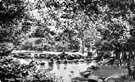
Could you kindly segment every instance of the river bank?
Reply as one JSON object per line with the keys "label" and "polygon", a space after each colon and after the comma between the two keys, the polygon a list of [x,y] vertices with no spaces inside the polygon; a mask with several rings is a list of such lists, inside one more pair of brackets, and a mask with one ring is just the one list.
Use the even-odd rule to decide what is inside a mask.
{"label": "river bank", "polygon": [[[127,79],[124,78],[127,76],[127,70],[125,69],[121,69],[114,67],[108,66],[104,66],[100,64],[99,63],[87,56],[83,56],[76,54],[70,54],[64,53],[67,54],[63,56],[67,58],[63,58],[62,55],[63,55],[62,53],[55,55],[57,54],[47,54],[49,53],[37,55],[35,52],[34,55],[32,59],[31,59],[31,55],[29,55],[29,58],[25,58],[25,56],[19,59],[30,62],[31,60],[37,62],[38,63],[37,66],[38,70],[47,70],[47,72],[51,73],[57,76],[64,78],[64,82],[73,82],[77,80],[80,80],[80,82],[87,81],[89,82],[89,80],[95,80],[97,82],[99,81],[104,82],[111,82],[109,81],[115,82],[115,80],[118,81],[122,82]],[[96,63],[98,67],[98,69],[91,70],[91,66],[95,65]],[[30,53],[25,53],[23,54],[27,56]],[[68,63],[64,63],[65,59],[67,62]],[[51,58],[53,59],[51,62]],[[83,75],[80,73],[84,73]],[[59,63],[56,62],[60,61],[59,62]],[[96,62],[94,63],[93,63],[94,61]],[[57,60],[58,59],[60,60]]]}

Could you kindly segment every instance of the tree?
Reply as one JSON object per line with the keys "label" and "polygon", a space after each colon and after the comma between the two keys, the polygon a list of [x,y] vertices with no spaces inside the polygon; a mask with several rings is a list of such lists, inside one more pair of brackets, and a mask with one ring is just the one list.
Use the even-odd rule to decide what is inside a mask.
{"label": "tree", "polygon": [[20,63],[16,58],[12,57],[11,51],[17,46],[21,44],[24,40],[32,36],[31,34],[36,30],[34,30],[30,29],[35,25],[35,21],[37,24],[37,20],[31,15],[31,7],[30,9],[31,4],[30,3],[23,0],[1,0],[0,3],[0,39],[0,57],[1,55],[0,62],[0,81],[5,82],[7,78],[14,79],[15,81],[15,82],[19,80],[20,81],[26,81],[28,75],[29,75],[28,71],[32,71],[35,75],[32,75],[32,79],[33,78],[37,79],[36,76],[41,78],[41,77],[46,79],[43,81],[51,81],[53,82],[54,80],[56,81],[54,76],[50,78],[46,77],[45,73],[39,73],[39,70],[38,73],[35,73],[35,65],[33,65],[33,61],[28,65],[22,64],[24,65],[20,64]]}
{"label": "tree", "polygon": [[[0,9],[1,7],[0,13],[1,17],[0,18],[0,35],[1,41],[0,39],[0,44],[3,45],[3,48],[7,46],[13,47],[10,49],[13,50],[12,48],[13,48],[19,44],[22,39],[21,38],[23,37],[21,28],[20,27],[20,26],[22,19],[26,19],[28,15],[25,15],[27,14],[23,12],[25,11],[27,4],[28,6],[28,2],[26,2],[19,0],[4,0],[0,1]],[[2,55],[6,55],[7,53],[5,52],[10,52],[8,51],[10,50],[6,49],[3,51],[1,48],[1,53]],[[9,44],[11,45],[8,45]]]}
{"label": "tree", "polygon": [[[133,57],[134,50],[134,46],[130,46],[134,44],[134,31],[133,33],[134,27],[134,11],[135,4],[134,0],[125,0],[121,1],[117,0],[73,0],[63,1],[61,2],[53,0],[52,2],[48,1],[49,2],[46,2],[51,4],[47,5],[49,8],[53,8],[52,7],[57,10],[59,10],[63,7],[62,11],[65,13],[61,16],[61,18],[68,19],[76,19],[74,18],[78,17],[79,19],[84,18],[88,16],[89,21],[93,23],[94,27],[100,32],[101,38],[99,37],[95,45],[97,46],[97,50],[104,51],[113,51],[116,56],[117,59],[120,60],[120,53],[123,53],[123,55],[126,55],[128,59],[128,65],[129,75],[131,74],[130,67],[129,69],[130,60],[132,60],[131,57]],[[85,38],[81,36],[83,36],[83,30],[82,26],[86,26],[83,24],[87,22],[85,20],[81,20],[82,22],[80,23],[83,25],[79,25],[77,27],[78,30],[79,28],[79,26],[81,27],[80,29],[82,33],[79,32],[81,38]],[[81,17],[77,16],[78,12]],[[129,54],[124,54],[126,52],[131,53]]]}
{"label": "tree", "polygon": [[[116,57],[119,61],[123,60],[127,60],[127,66],[129,73],[130,76],[131,74],[131,68],[130,70],[131,61],[135,59],[131,59],[134,57],[134,49],[135,47],[133,46],[134,42],[134,34],[132,30],[132,29],[134,29],[134,14],[134,9],[133,9],[135,5],[134,0],[125,0],[121,1],[117,0],[102,0],[97,3],[98,11],[101,13],[96,15],[101,18],[98,18],[98,23],[97,27],[101,27],[97,29],[100,33],[102,37],[99,42],[96,43],[95,45],[96,45],[98,50],[106,52],[111,51],[111,52],[113,51]],[[121,60],[120,55],[121,53],[123,57]],[[132,31],[132,34],[131,32]]]}
{"label": "tree", "polygon": [[22,76],[19,76],[25,71],[22,69],[25,69],[26,71],[27,67],[26,69],[24,68],[20,69],[19,67],[21,67],[20,63],[13,58],[7,56],[11,56],[11,51],[13,51],[17,45],[19,45],[21,41],[22,41],[25,36],[23,34],[24,31],[22,31],[22,27],[21,25],[23,21],[23,19],[27,19],[28,18],[28,14],[25,14],[28,12],[25,12],[27,8],[26,8],[28,4],[28,2],[21,0],[1,0],[0,3],[0,39],[1,37],[0,42],[0,57],[1,55],[0,62],[0,80],[5,81],[4,79],[7,78],[15,78],[15,79]]}
{"label": "tree", "polygon": [[[81,4],[77,1],[77,4],[76,1],[72,0],[65,1],[49,0],[41,0],[37,1],[37,6],[41,6],[40,7],[40,8],[38,7],[38,9],[40,16],[42,20],[43,22],[44,20],[44,26],[49,27],[60,31],[54,31],[56,35],[55,37],[58,39],[58,36],[60,36],[59,41],[68,41],[70,45],[70,42],[75,38],[79,38],[75,40],[77,40],[77,43],[79,39],[80,43],[80,47],[82,45],[82,48],[81,48],[80,48],[82,52],[83,53],[84,53],[84,49],[83,47],[86,45],[84,45],[86,40],[85,40],[87,36],[85,36],[85,33],[89,34],[91,38],[92,39],[96,40],[94,39],[98,37],[94,37],[97,36],[96,33],[97,32],[94,28],[92,29],[90,28],[94,27],[94,23],[91,21],[94,21],[90,19],[90,16],[85,13],[85,9],[83,9]],[[49,23],[48,25],[48,20],[49,21],[52,21],[50,22]],[[86,30],[90,32],[90,33],[84,31],[86,31]],[[63,32],[68,31],[65,33]],[[63,36],[64,38],[60,37]],[[52,26],[49,26],[50,25]],[[93,31],[95,32],[92,32]]]}

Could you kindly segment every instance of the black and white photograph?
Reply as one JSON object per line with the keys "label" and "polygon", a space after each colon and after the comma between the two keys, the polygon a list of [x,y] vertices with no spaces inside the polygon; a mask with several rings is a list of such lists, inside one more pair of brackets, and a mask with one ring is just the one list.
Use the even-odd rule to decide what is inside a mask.
{"label": "black and white photograph", "polygon": [[0,82],[135,82],[135,0],[0,0]]}

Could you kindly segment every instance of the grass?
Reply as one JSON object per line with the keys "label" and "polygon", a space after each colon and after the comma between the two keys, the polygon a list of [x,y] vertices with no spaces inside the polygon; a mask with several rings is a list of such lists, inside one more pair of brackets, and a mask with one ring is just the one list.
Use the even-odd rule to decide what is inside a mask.
{"label": "grass", "polygon": [[[127,69],[120,69],[115,67],[107,66],[101,66],[100,68],[93,72],[94,75],[106,78],[107,77],[115,74],[118,75],[124,75],[122,74],[127,75],[128,71]],[[126,78],[128,79],[126,79],[120,78],[118,79],[114,79],[115,81],[122,82],[135,82],[135,79]],[[108,81],[111,82],[115,82],[113,81]]]}
{"label": "grass", "polygon": [[[101,66],[100,68],[94,71],[93,71],[92,75],[98,76],[101,77],[106,78],[112,75],[115,75],[115,73],[117,78],[117,74],[119,76],[120,74],[120,76],[124,74],[125,75],[127,75],[128,72],[127,69],[120,69],[115,67],[107,66]],[[123,78],[118,78],[110,80],[107,82],[112,82],[116,81],[121,82],[135,82],[135,79],[131,79],[127,78],[129,79]],[[80,81],[80,82],[88,80],[88,78],[81,77],[77,77],[73,79],[79,81]],[[89,70],[89,69],[88,68],[88,70]]]}
{"label": "grass", "polygon": [[93,71],[93,74],[101,77],[107,77],[114,74],[126,73],[126,75],[128,71],[125,69],[120,69],[115,67],[107,66],[101,66],[100,68],[95,71]]}

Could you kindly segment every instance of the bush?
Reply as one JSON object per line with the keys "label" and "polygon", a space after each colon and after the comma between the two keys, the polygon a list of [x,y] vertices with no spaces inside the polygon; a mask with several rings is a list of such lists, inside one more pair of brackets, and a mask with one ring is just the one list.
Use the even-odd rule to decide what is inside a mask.
{"label": "bush", "polygon": [[29,63],[28,65],[24,64],[20,64],[19,60],[15,58],[11,57],[8,56],[7,58],[7,56],[3,57],[5,56],[1,57],[0,62],[0,79],[2,82],[6,82],[5,81],[13,79],[13,80],[18,82],[22,82],[22,80],[25,82],[63,82],[61,78],[58,78],[54,75],[46,72],[46,70],[42,71],[43,70],[38,70],[37,72],[37,69],[34,63],[34,62]]}

